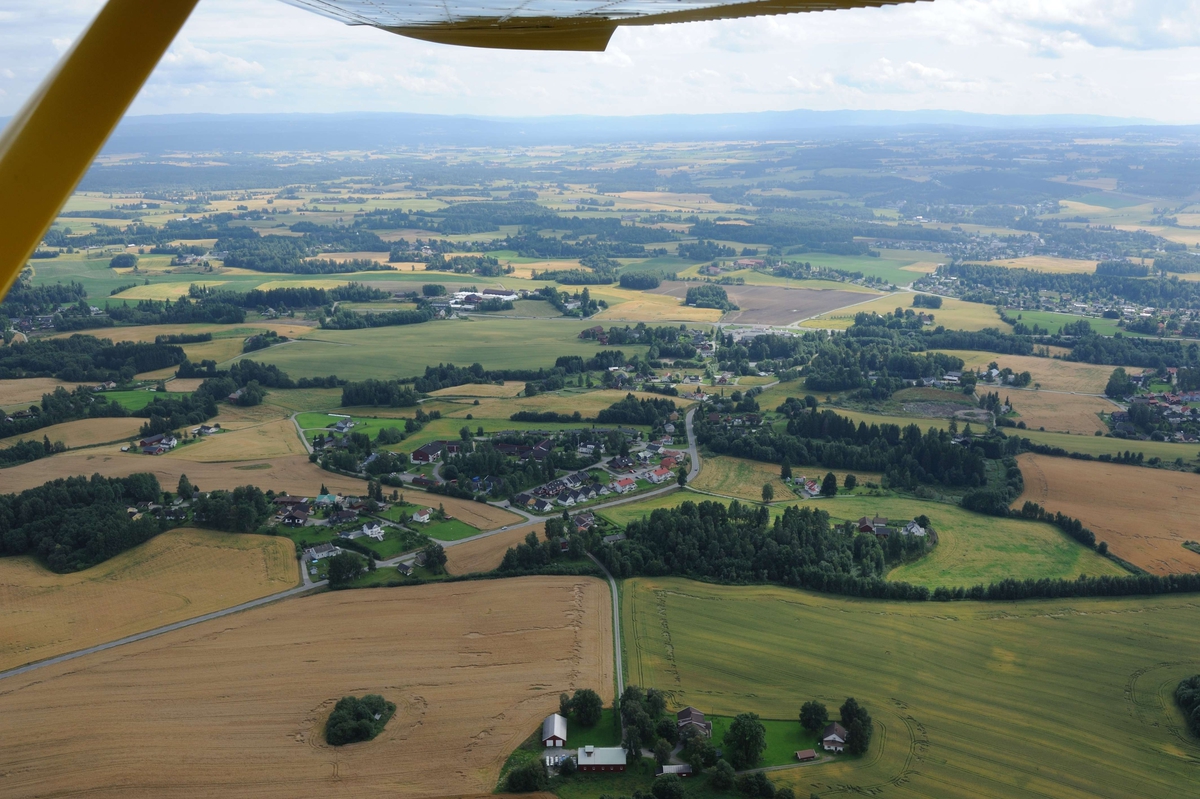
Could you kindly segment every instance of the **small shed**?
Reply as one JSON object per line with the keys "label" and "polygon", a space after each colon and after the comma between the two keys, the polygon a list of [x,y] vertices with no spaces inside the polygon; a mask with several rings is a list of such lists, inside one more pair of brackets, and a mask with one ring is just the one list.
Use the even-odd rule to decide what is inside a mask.
{"label": "small shed", "polygon": [[809,762],[817,760],[817,752],[813,749],[808,749],[795,752],[796,758],[799,762]]}

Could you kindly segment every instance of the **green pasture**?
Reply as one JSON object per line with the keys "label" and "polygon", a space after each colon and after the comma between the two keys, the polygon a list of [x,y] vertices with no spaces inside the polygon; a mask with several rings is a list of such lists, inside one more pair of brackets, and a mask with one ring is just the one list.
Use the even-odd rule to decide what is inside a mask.
{"label": "green pasture", "polygon": [[[1108,337],[1124,330],[1116,325],[1118,320],[1092,317],[1085,317],[1072,314],[1046,311],[1010,310],[1005,311],[1007,315],[1013,318],[1020,317],[1020,321],[1031,327],[1036,324],[1048,330],[1052,333],[1057,333],[1062,326],[1083,320],[1088,322],[1094,332]],[[1125,335],[1141,335],[1131,333]]]}
{"label": "green pasture", "polygon": [[573,714],[568,720],[568,736],[565,748],[578,748],[590,745],[600,747],[609,747],[621,745],[622,733],[619,715],[611,706],[603,710],[600,721],[590,728],[584,728],[578,723]]}
{"label": "green pasture", "polygon": [[[346,417],[317,412],[308,412],[297,415],[296,420],[310,441],[317,435],[327,432],[332,432],[331,427]],[[395,427],[403,431],[405,422],[403,418],[366,418],[359,416],[354,416],[350,419],[355,422],[355,426],[349,429],[348,433],[365,433],[373,439],[378,436],[379,432],[384,428]],[[408,409],[410,414],[415,413],[415,409]]]}
{"label": "green pasture", "polygon": [[422,534],[430,538],[441,541],[457,541],[477,534],[481,531],[457,519],[451,519],[446,521],[432,522],[428,524],[410,523],[411,526]]}
{"label": "green pasture", "polygon": [[[459,320],[430,322],[424,324],[345,331],[319,330],[286,346],[250,353],[253,360],[276,364],[294,378],[335,374],[346,379],[383,379],[421,375],[428,364],[451,363],[465,367],[477,361],[489,369],[534,369],[553,366],[557,357],[568,355],[593,356],[600,349],[595,342],[579,340],[578,333],[591,325],[586,321],[535,320],[475,317],[468,321]],[[626,355],[645,354],[645,346],[623,346]]]}
{"label": "green pasture", "polygon": [[[807,749],[815,749],[820,752],[820,736],[806,732],[799,722],[799,707],[792,719],[760,719],[766,731],[766,741],[767,747],[756,766],[767,767],[797,764],[795,753]],[[706,719],[713,723],[712,738],[715,745],[719,747],[734,718],[728,716],[706,715]],[[836,706],[827,706],[833,721],[838,718],[838,702]],[[702,712],[704,708],[697,706]]]}
{"label": "green pasture", "polygon": [[151,403],[156,398],[175,399],[187,396],[185,392],[157,392],[153,390],[129,390],[127,391],[107,391],[99,395],[113,401],[117,402],[128,410],[133,411],[141,410]]}
{"label": "green pasture", "polygon": [[848,599],[768,586],[717,586],[674,578],[641,578],[624,581],[622,612],[628,682],[667,691],[673,706],[693,705],[723,717],[753,711],[765,718],[794,717],[809,698],[824,702],[833,714],[845,698],[853,695],[874,717],[874,733],[868,754],[769,772],[776,785],[792,787],[797,796],[878,795],[900,799],[957,799],[961,797],[1078,799],[1187,796],[1195,792],[1200,742],[1187,733],[1169,695],[1179,680],[1200,670],[1200,640],[1195,636],[1196,600],[1190,596],[983,603],[906,603]]}

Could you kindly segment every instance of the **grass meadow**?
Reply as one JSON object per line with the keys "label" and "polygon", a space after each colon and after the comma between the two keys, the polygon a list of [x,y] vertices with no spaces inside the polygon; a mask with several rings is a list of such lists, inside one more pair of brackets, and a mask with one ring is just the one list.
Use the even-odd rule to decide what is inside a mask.
{"label": "grass meadow", "polygon": [[671,578],[642,578],[623,582],[622,629],[628,682],[667,691],[675,708],[690,704],[725,717],[748,711],[773,719],[795,718],[803,701],[818,699],[832,709],[852,695],[873,715],[876,729],[867,755],[770,772],[773,782],[792,787],[798,796],[852,793],[932,799],[984,796],[1000,799],[1039,796],[1073,799],[1185,796],[1194,791],[1200,744],[1186,733],[1169,696],[1178,680],[1200,669],[1200,641],[1194,636],[1195,600],[1190,597],[1040,601],[1017,603],[898,603],[846,599],[781,588],[716,586]]}
{"label": "grass meadow", "polygon": [[[973,331],[988,328],[996,328],[1004,332],[1011,332],[1011,327],[1000,319],[993,306],[943,297],[942,308],[932,310],[935,325],[943,325],[949,329],[969,330]],[[907,310],[921,311],[912,305],[914,295],[907,292],[899,292],[844,309],[831,311],[801,323],[802,327],[829,329],[846,329],[852,325],[856,314],[860,312],[873,312],[883,315],[891,315],[897,307]]]}

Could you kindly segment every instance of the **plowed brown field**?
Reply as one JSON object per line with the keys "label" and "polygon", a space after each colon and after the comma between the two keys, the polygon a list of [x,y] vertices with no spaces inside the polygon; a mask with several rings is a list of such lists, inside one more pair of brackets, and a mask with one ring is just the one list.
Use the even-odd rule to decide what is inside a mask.
{"label": "plowed brown field", "polygon": [[1200,571],[1200,555],[1182,547],[1183,541],[1200,539],[1200,475],[1190,473],[1026,454],[1018,458],[1025,482],[1025,490],[1013,506],[1018,507],[1027,500],[1036,502],[1052,512],[1060,512],[1079,519],[1095,533],[1098,541],[1106,541],[1113,554],[1151,573],[1162,574]]}
{"label": "plowed brown field", "polygon": [[542,539],[545,522],[533,522],[484,538],[452,546],[446,549],[447,559],[447,571],[452,574],[465,574],[490,571],[498,568],[505,553],[508,549],[522,543],[528,533],[533,532]]}
{"label": "plowed brown field", "polygon": [[183,528],[163,533],[150,541],[87,570],[66,575],[53,574],[29,558],[0,558],[0,670],[66,653],[228,607],[291,588],[300,582],[293,542],[281,537],[235,535]]}
{"label": "plowed brown field", "polygon": [[[608,703],[614,691],[610,593],[605,582],[593,578],[533,577],[519,579],[330,593],[284,601],[5,680],[0,691],[0,728],[5,731],[0,763],[5,797],[86,794],[91,797],[338,797],[452,796],[489,793],[508,754],[558,705],[558,693],[593,686]],[[376,692],[395,702],[399,710],[376,740],[335,749],[323,743],[322,726],[338,697]]]}

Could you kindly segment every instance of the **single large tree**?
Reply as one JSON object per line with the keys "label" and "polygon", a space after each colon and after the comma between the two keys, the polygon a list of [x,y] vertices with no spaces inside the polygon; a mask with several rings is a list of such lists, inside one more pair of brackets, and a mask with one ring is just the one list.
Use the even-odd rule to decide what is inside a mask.
{"label": "single large tree", "polygon": [[743,713],[735,717],[723,739],[726,754],[736,770],[751,768],[757,764],[766,746],[766,730],[756,713]]}
{"label": "single large tree", "polygon": [[366,563],[361,557],[353,553],[344,552],[329,558],[328,577],[331,586],[342,586],[352,581],[364,573],[366,569]]}
{"label": "single large tree", "polygon": [[447,559],[444,549],[440,543],[432,542],[422,550],[425,557],[425,566],[431,573],[438,574],[445,570]]}
{"label": "single large tree", "polygon": [[819,702],[813,700],[805,703],[801,708],[799,716],[800,722],[803,728],[811,733],[818,733],[828,721],[828,712],[826,706]]}
{"label": "single large tree", "polygon": [[600,721],[603,710],[603,701],[596,691],[589,688],[576,690],[570,703],[570,708],[574,715],[576,720],[581,726],[588,727],[593,726]]}
{"label": "single large tree", "polygon": [[829,497],[837,494],[838,488],[837,477],[830,471],[823,479],[820,491],[821,495]]}
{"label": "single large tree", "polygon": [[770,503],[774,497],[774,487],[769,483],[765,483],[762,488],[762,499],[764,503]]}
{"label": "single large tree", "polygon": [[190,500],[194,491],[194,488],[186,474],[181,474],[178,484],[178,494],[181,499]]}

